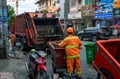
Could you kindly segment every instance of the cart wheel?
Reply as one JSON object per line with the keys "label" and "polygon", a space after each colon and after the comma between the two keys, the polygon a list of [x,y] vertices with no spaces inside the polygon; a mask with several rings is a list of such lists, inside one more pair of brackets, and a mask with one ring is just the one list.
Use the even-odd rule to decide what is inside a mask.
{"label": "cart wheel", "polygon": [[[104,69],[100,69],[100,70],[106,78],[107,79],[113,79],[113,76],[112,75],[108,70]],[[97,79],[103,79],[100,73],[97,74]]]}
{"label": "cart wheel", "polygon": [[56,73],[56,69],[52,63],[53,74],[54,73]]}

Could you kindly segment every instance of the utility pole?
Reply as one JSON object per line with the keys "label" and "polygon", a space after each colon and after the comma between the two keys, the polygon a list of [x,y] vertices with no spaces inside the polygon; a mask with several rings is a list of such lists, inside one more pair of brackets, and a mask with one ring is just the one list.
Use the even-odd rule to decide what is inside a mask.
{"label": "utility pole", "polygon": [[[16,4],[16,15],[18,15],[18,13],[19,1],[22,1],[20,0],[6,0],[9,2],[15,2]],[[24,1],[25,0],[23,0],[23,1]]]}
{"label": "utility pole", "polygon": [[16,0],[16,15],[18,15],[18,7],[19,3],[18,5],[18,0]]}
{"label": "utility pole", "polygon": [[8,48],[7,45],[8,38],[7,37],[7,31],[8,33],[7,27],[8,29],[7,20],[7,7],[6,0],[0,0],[0,11],[1,9],[0,18],[0,58],[6,58],[8,53],[7,48]]}

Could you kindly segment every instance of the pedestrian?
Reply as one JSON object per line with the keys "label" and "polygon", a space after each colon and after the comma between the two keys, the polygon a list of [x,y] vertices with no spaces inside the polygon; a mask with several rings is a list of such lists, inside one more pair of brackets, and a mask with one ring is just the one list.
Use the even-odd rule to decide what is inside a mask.
{"label": "pedestrian", "polygon": [[117,38],[118,36],[118,32],[117,28],[114,28],[113,33],[114,38]]}
{"label": "pedestrian", "polygon": [[67,66],[67,71],[70,76],[73,72],[75,68],[77,72],[77,77],[76,75],[77,78],[75,79],[82,79],[81,76],[82,76],[81,73],[81,69],[80,54],[80,48],[82,47],[82,43],[78,36],[76,36],[74,35],[74,31],[72,27],[68,27],[66,30],[68,34],[67,35],[61,42],[62,43],[58,43],[54,42],[54,44],[60,47],[65,47],[66,54],[67,60],[66,58]]}
{"label": "pedestrian", "polygon": [[16,36],[13,31],[10,35],[10,39],[12,50],[14,50],[16,40]]}

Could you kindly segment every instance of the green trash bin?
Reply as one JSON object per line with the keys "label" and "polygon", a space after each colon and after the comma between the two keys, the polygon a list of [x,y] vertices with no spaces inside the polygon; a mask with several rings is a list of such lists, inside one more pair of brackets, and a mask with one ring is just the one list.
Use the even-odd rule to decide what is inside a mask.
{"label": "green trash bin", "polygon": [[94,59],[96,51],[97,51],[97,47],[95,43],[92,43],[84,45],[86,48],[86,54],[87,64],[91,64]]}

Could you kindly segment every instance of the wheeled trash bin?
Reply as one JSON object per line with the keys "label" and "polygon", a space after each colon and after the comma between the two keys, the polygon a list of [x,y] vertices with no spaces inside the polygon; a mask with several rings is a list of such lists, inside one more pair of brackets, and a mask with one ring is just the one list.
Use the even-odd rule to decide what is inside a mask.
{"label": "wheeled trash bin", "polygon": [[91,64],[94,59],[95,55],[96,50],[97,52],[97,47],[95,43],[91,43],[84,45],[86,48],[86,56],[87,64]]}

